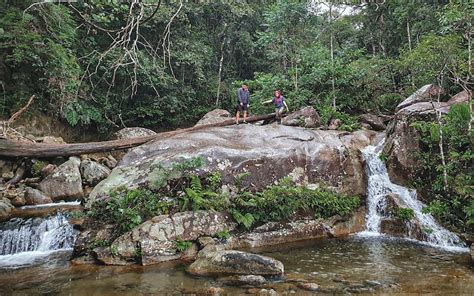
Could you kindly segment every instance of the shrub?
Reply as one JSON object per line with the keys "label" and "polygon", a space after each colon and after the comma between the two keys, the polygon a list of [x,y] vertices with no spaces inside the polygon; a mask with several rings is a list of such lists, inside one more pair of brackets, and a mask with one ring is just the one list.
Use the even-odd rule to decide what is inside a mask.
{"label": "shrub", "polygon": [[109,198],[95,202],[93,207],[89,214],[92,217],[102,221],[117,224],[119,234],[127,232],[148,219],[156,215],[168,213],[170,208],[173,204],[172,202],[164,201],[158,197],[155,193],[147,189],[129,189],[121,187],[110,192]]}
{"label": "shrub", "polygon": [[415,215],[413,209],[407,208],[400,208],[396,213],[396,217],[404,221],[409,221],[414,218]]}

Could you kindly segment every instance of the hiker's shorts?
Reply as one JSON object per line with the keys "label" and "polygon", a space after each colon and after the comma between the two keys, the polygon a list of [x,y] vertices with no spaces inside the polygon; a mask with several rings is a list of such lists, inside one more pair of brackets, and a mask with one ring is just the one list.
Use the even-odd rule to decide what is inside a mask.
{"label": "hiker's shorts", "polygon": [[243,112],[248,110],[246,109],[248,109],[246,104],[240,105],[241,104],[237,104],[236,111],[237,112]]}

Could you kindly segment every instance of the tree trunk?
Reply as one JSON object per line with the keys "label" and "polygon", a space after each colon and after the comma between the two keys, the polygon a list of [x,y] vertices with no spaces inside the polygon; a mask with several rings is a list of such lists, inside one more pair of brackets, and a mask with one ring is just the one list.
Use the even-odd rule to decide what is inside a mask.
{"label": "tree trunk", "polygon": [[[411,33],[409,20],[407,17],[407,21],[406,23],[407,27],[408,45],[410,53],[412,52],[412,46]],[[415,89],[415,85],[414,81],[413,76],[410,72],[410,79],[412,87]]]}
{"label": "tree trunk", "polygon": [[[155,139],[161,139],[173,136],[179,134],[209,128],[226,126],[236,124],[233,118],[222,122],[195,126],[188,128],[165,132],[150,136],[140,137],[129,139],[113,140],[109,141],[97,142],[62,144],[28,143],[30,142],[18,142],[0,139],[0,156],[5,157],[24,157],[47,158],[61,156],[71,156],[92,153],[126,149],[141,145]],[[275,117],[275,113],[253,116],[247,118],[247,122],[255,122],[270,119]]]}

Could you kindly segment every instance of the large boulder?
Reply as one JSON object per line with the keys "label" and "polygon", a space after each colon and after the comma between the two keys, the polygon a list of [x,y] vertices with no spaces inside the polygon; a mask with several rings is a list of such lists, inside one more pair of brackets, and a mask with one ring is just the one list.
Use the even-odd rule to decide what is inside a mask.
{"label": "large boulder", "polygon": [[82,161],[80,165],[80,169],[83,180],[83,182],[89,185],[94,186],[98,183],[104,179],[110,174],[111,170],[107,167],[99,163],[92,160],[87,159]]}
{"label": "large boulder", "polygon": [[464,91],[454,96],[447,102],[421,102],[410,105],[403,108],[398,111],[393,119],[389,124],[387,128],[387,135],[384,148],[382,154],[386,156],[386,162],[388,173],[392,182],[402,185],[408,185],[413,178],[417,167],[418,167],[417,154],[420,150],[418,138],[419,134],[417,130],[410,125],[415,121],[424,120],[435,121],[435,110],[443,114],[447,114],[451,106],[458,104],[467,102],[469,99],[469,94]]}
{"label": "large boulder", "polygon": [[[226,230],[229,231],[235,229],[236,225],[227,214],[218,212],[200,211],[193,212],[180,212],[170,216],[166,215],[157,216],[146,222],[140,225],[130,232],[123,235],[116,239],[112,245],[117,250],[113,256],[125,263],[135,261],[139,255],[139,261],[144,265],[154,264],[165,261],[175,260],[183,256],[176,249],[177,240],[186,241],[192,241],[197,239],[201,236],[210,236],[214,235],[218,232]],[[98,259],[103,262],[107,263],[111,254],[101,253]],[[114,264],[120,263],[115,259]]]}
{"label": "large boulder", "polygon": [[231,118],[231,114],[227,110],[219,109],[215,109],[205,114],[196,124],[196,126],[217,123],[222,122],[230,119]]}
{"label": "large boulder", "polygon": [[39,189],[53,200],[74,199],[83,197],[82,179],[79,168],[80,162],[79,158],[75,157],[71,157],[69,160],[65,162],[58,167],[39,184]]}
{"label": "large boulder", "polygon": [[408,106],[412,105],[416,103],[422,102],[437,101],[437,97],[442,94],[444,93],[443,89],[438,86],[431,84],[429,84],[424,86],[419,89],[406,99],[404,101],[397,105],[396,110],[397,111],[402,109]]}
{"label": "large boulder", "polygon": [[217,171],[221,173],[223,184],[231,184],[235,182],[235,176],[241,173],[250,173],[243,181],[243,185],[251,185],[255,190],[259,190],[290,174],[296,169],[302,171],[306,182],[313,183],[323,182],[342,193],[366,196],[366,177],[363,160],[360,149],[370,144],[377,134],[373,131],[359,131],[352,133],[336,131],[311,130],[302,128],[279,125],[266,126],[247,125],[243,126],[216,127],[179,134],[171,137],[151,141],[130,151],[106,179],[98,184],[91,193],[87,202],[89,208],[97,197],[108,194],[111,189],[121,186],[135,188],[145,184],[154,184],[163,174],[163,169],[183,160],[198,156],[202,157],[204,165],[195,172],[203,175]]}
{"label": "large boulder", "polygon": [[139,137],[150,136],[157,134],[153,131],[152,130],[140,127],[131,127],[127,128],[124,128],[114,133],[113,138],[114,139],[127,139]]}
{"label": "large boulder", "polygon": [[187,268],[187,272],[193,275],[200,276],[212,276],[235,275],[251,275],[274,276],[281,276],[285,270],[283,264],[279,261],[270,257],[234,250],[216,250],[214,251],[201,251],[199,254],[198,259]]}
{"label": "large boulder", "polygon": [[282,118],[281,123],[288,126],[299,126],[309,128],[315,128],[321,126],[320,117],[316,110],[313,107],[309,106],[301,109],[286,116],[286,117]]}

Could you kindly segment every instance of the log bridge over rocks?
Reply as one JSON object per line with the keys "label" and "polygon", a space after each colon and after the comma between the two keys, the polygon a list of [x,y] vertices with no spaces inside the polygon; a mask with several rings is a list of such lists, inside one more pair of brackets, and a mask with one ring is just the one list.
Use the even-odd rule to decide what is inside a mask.
{"label": "log bridge over rocks", "polygon": [[[221,127],[235,124],[235,119],[230,119],[219,122],[193,126],[193,127],[158,133],[155,135],[125,139],[96,142],[61,144],[39,143],[21,142],[4,139],[0,139],[0,157],[23,157],[46,158],[62,156],[73,156],[77,155],[126,149],[138,146],[148,142],[152,140],[166,138],[179,134],[214,127]],[[275,113],[270,114],[251,116],[247,118],[247,122],[251,123],[271,119],[275,117]],[[243,122],[241,118],[240,122]]]}

